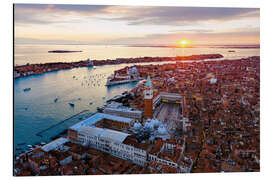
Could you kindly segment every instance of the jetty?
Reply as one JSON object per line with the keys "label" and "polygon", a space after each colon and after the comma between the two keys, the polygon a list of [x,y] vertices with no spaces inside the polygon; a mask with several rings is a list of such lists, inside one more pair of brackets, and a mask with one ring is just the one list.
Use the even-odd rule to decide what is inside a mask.
{"label": "jetty", "polygon": [[42,133],[43,133],[61,124],[79,115],[89,111],[90,110],[84,110],[76,114],[71,116],[71,117],[65,119],[57,123],[52,125],[47,128],[42,130],[35,134],[38,135],[36,136],[42,137]]}

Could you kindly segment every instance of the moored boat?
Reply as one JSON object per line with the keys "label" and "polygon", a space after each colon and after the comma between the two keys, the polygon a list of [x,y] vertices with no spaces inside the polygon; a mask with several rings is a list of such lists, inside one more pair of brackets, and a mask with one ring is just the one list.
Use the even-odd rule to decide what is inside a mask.
{"label": "moored boat", "polygon": [[30,91],[32,89],[30,88],[26,88],[22,90],[25,92]]}
{"label": "moored boat", "polygon": [[73,107],[76,105],[73,103],[69,103],[70,106]]}

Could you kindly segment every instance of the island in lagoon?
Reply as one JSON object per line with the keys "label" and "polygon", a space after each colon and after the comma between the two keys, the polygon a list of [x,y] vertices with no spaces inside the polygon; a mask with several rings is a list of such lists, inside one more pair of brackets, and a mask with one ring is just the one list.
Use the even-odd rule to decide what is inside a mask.
{"label": "island in lagoon", "polygon": [[48,51],[48,53],[71,53],[80,52],[84,52],[82,51],[76,51],[62,50],[51,50],[53,51]]}

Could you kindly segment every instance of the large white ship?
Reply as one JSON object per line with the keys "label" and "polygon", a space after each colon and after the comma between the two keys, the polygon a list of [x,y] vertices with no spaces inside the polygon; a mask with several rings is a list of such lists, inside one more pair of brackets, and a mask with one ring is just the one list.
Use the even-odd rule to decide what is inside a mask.
{"label": "large white ship", "polygon": [[128,83],[130,82],[139,81],[143,79],[140,75],[136,67],[134,66],[135,67],[127,68],[127,74],[125,75],[120,75],[117,73],[114,74],[108,77],[107,80],[106,86],[118,84]]}

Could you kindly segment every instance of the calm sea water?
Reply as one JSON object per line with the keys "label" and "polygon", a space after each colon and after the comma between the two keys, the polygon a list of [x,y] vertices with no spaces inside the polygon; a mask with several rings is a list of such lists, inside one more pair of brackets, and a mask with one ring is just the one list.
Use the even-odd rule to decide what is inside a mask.
{"label": "calm sea water", "polygon": [[[100,66],[93,68],[76,68],[68,70],[64,70],[21,78],[14,80],[14,147],[15,153],[19,153],[23,150],[27,150],[27,145],[42,142],[49,142],[51,137],[55,136],[68,127],[95,112],[97,107],[105,105],[106,101],[111,98],[135,87],[137,82],[127,84],[117,85],[109,87],[105,86],[106,78],[116,70],[127,66],[131,66],[134,64],[122,64],[120,65],[110,65]],[[15,45],[15,64],[38,63],[61,61],[76,61],[89,58],[94,59],[114,59],[118,57],[160,56],[169,56],[214,53],[220,53],[227,58],[238,58],[259,55],[259,49],[234,49],[236,53],[228,53],[229,49],[215,48],[198,48],[182,49],[160,48],[112,46],[60,45]],[[54,54],[47,53],[48,50],[82,50],[82,53]],[[75,115],[84,110],[88,110],[88,112],[78,115],[56,126],[51,127],[66,119]],[[22,90],[26,88],[32,88],[27,93]],[[145,64],[161,64],[169,62],[162,62],[160,63],[142,63]],[[69,103],[75,103],[74,107],[70,107]],[[50,127],[50,130],[42,131]],[[16,150],[19,146],[22,150]],[[40,132],[40,137],[36,134]],[[53,101],[58,98],[56,102]]]}
{"label": "calm sea water", "polygon": [[[28,63],[34,63],[57,62],[69,62],[90,59],[102,60],[107,59],[138,57],[150,56],[154,57],[158,56],[161,57],[184,56],[199,54],[203,54],[218,53],[222,54],[226,59],[239,58],[250,56],[254,56],[259,55],[259,49],[245,49],[211,48],[207,47],[195,48],[173,48],[151,47],[131,47],[115,45],[113,46],[109,46],[77,45],[20,45],[15,45],[15,64],[22,65]],[[84,52],[68,53],[62,53],[58,54],[54,53],[47,53],[51,50],[65,50],[82,51]],[[235,50],[236,52],[232,53],[228,52],[228,50]]]}

